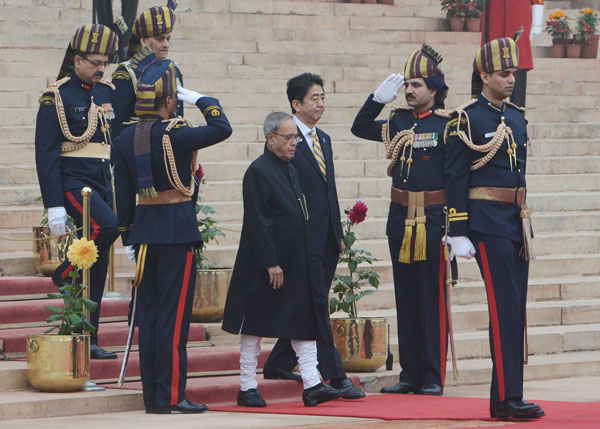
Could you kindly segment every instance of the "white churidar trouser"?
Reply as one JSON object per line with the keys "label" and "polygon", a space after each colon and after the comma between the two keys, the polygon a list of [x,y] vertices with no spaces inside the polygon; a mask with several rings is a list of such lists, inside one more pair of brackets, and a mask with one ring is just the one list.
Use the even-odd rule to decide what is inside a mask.
{"label": "white churidar trouser", "polygon": [[[246,335],[241,334],[240,369],[241,370],[240,379],[241,390],[246,391],[250,389],[257,388],[258,384],[256,378],[256,370],[261,349],[260,345],[261,337]],[[317,354],[316,341],[295,340],[291,340],[291,344],[298,358],[299,367],[303,381],[304,389],[313,387],[320,383],[320,377],[317,367],[318,363],[317,358]]]}

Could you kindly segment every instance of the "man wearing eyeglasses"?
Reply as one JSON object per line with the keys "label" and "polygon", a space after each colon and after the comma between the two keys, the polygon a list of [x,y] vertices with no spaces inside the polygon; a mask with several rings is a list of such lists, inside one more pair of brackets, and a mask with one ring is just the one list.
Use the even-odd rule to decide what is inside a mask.
{"label": "man wearing eyeglasses", "polygon": [[[115,110],[115,119],[113,123],[112,136],[115,140],[120,134],[124,127],[123,123],[129,122],[134,115],[134,107],[138,80],[144,68],[154,61],[166,59],[169,51],[171,36],[176,20],[174,10],[176,6],[174,2],[169,2],[168,6],[158,6],[147,9],[140,14],[134,23],[127,51],[128,60],[120,64],[111,77],[116,89],[114,93],[113,102]],[[183,116],[183,102],[177,100],[176,116]],[[182,86],[182,74],[176,63],[177,82],[178,86]]]}
{"label": "man wearing eyeglasses", "polygon": [[[289,79],[287,83],[287,93],[299,137],[297,153],[291,162],[297,170],[302,191],[305,196],[309,215],[307,226],[309,273],[313,303],[319,331],[317,343],[319,370],[323,378],[330,381],[331,386],[337,389],[343,388],[348,390],[343,397],[347,399],[356,399],[364,397],[364,393],[354,386],[342,367],[339,354],[335,347],[330,323],[328,294],[337,265],[338,256],[344,252],[343,235],[335,178],[331,140],[328,134],[316,127],[325,110],[324,82],[320,76],[308,72]],[[264,367],[264,378],[269,379],[287,379],[300,381],[300,376],[291,372],[298,361],[289,340],[279,340],[274,347]]]}
{"label": "man wearing eyeglasses", "polygon": [[[59,75],[59,80],[46,89],[39,101],[40,105],[36,122],[35,147],[36,165],[44,207],[48,210],[48,224],[52,233],[56,235],[64,235],[68,215],[73,218],[78,229],[82,226],[83,221],[81,189],[89,186],[92,190],[90,209],[91,237],[98,248],[98,260],[90,269],[90,298],[98,304],[98,309],[90,314],[90,322],[97,330],[103,292],[106,278],[110,245],[118,236],[117,219],[112,207],[112,192],[110,167],[111,143],[109,128],[114,115],[111,103],[111,93],[114,87],[111,83],[102,79],[110,55],[116,51],[119,36],[107,27],[99,24],[90,24],[78,29],[72,38],[66,53]],[[69,275],[75,268],[67,259],[57,269],[51,278],[58,287],[71,282]],[[91,334],[91,359],[115,359],[117,354],[101,349],[98,344],[98,331]]]}

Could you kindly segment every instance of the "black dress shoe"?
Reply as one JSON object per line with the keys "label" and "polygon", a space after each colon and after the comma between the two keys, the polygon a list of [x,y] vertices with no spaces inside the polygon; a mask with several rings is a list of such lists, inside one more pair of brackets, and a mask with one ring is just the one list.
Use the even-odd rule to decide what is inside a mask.
{"label": "black dress shoe", "polygon": [[252,407],[266,407],[267,405],[266,403],[259,393],[258,389],[254,388],[246,391],[239,391],[237,397],[237,404],[241,406]]}
{"label": "black dress shoe", "polygon": [[154,407],[154,414],[170,414],[172,411],[187,414],[194,414],[201,413],[208,410],[207,406],[203,404],[195,404],[191,402],[186,398],[185,398],[176,405],[158,406],[158,405]]}
{"label": "black dress shoe", "polygon": [[336,389],[328,385],[323,383],[316,384],[317,385],[303,391],[302,397],[305,406],[315,406],[321,403],[331,400],[339,398],[343,396],[350,391],[351,387],[347,387]]}
{"label": "black dress shoe", "polygon": [[435,384],[424,384],[416,393],[421,395],[442,396],[443,392],[443,387],[439,385]]}
{"label": "black dress shoe", "polygon": [[284,370],[279,368],[275,368],[266,366],[263,369],[263,373],[264,379],[272,379],[291,380],[295,381],[302,382],[302,378],[301,376],[290,371]]}
{"label": "black dress shoe", "polygon": [[345,388],[349,388],[348,392],[341,397],[344,399],[358,399],[366,397],[365,393],[356,387],[349,378],[345,378],[340,380],[331,380],[330,385],[336,389]]}
{"label": "black dress shoe", "polygon": [[383,387],[380,391],[380,393],[388,393],[401,394],[416,393],[419,389],[418,387],[411,384],[407,382],[402,382],[402,381],[394,385]]}
{"label": "black dress shoe", "polygon": [[116,359],[117,357],[116,353],[106,351],[97,345],[93,344],[90,347],[90,355],[91,359]]}
{"label": "black dress shoe", "polygon": [[148,414],[156,414],[155,407],[153,406],[146,406],[145,409],[145,413]]}
{"label": "black dress shoe", "polygon": [[534,403],[529,403],[521,399],[508,399],[498,403],[489,411],[492,418],[508,418],[531,419],[539,418],[545,415],[545,414],[539,405]]}

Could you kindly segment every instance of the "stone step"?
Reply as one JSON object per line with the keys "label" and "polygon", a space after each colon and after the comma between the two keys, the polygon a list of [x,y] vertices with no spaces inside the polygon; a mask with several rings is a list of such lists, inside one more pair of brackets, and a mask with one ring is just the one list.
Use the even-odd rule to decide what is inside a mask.
{"label": "stone step", "polygon": [[[576,275],[571,276],[528,278],[528,302],[547,301],[553,301],[565,299],[578,299],[587,298],[600,299],[600,276],[581,276]],[[465,281],[459,280],[458,284],[451,289],[451,301],[453,305],[485,304],[487,300],[485,288],[482,280]],[[364,297],[357,303],[359,311],[366,310],[395,309],[394,283],[381,283],[375,293]]]}
{"label": "stone step", "polygon": [[[527,322],[529,327],[542,326],[551,326],[600,323],[600,299],[584,299],[576,300],[527,302]],[[488,304],[468,304],[452,306],[452,321],[455,332],[470,330],[487,330],[489,325]],[[390,327],[391,335],[397,335],[396,309],[379,309],[361,311],[358,316],[367,317],[387,317]],[[331,317],[343,317],[343,313],[335,313]]]}
{"label": "stone step", "polygon": [[[535,355],[529,357],[529,363],[524,368],[524,380],[527,381],[569,377],[590,376],[600,376],[600,354],[596,351],[579,351],[566,353],[545,355]],[[492,363],[491,359],[471,359],[458,361],[459,381],[453,379],[451,363],[447,363],[446,384],[452,386],[459,385],[490,384]],[[399,365],[395,365],[393,370],[389,371],[381,369],[373,373],[351,373],[360,377],[363,389],[368,392],[378,392],[382,387],[392,385],[398,382]]]}
{"label": "stone step", "polygon": [[[556,354],[585,351],[600,352],[600,324],[584,324],[580,325],[528,327],[528,346],[529,356]],[[489,335],[486,329],[480,331],[454,332],[456,358],[459,360],[457,366],[460,370],[464,359],[473,359],[490,358]],[[393,336],[390,340],[390,349],[394,356],[394,362],[398,362],[399,356],[398,341],[397,337]],[[449,351],[448,357],[452,356]]]}
{"label": "stone step", "polygon": [[[4,361],[0,363],[0,385],[0,395],[4,394],[5,392],[10,391],[26,389],[28,386],[25,376],[26,365],[24,362],[8,361]],[[1,416],[4,416],[2,412]]]}

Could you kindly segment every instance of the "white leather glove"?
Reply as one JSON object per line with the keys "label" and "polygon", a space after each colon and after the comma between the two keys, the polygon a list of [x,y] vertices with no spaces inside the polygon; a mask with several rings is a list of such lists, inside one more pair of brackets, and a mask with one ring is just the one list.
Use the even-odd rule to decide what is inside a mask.
{"label": "white leather glove", "polygon": [[177,96],[178,100],[180,100],[190,104],[195,105],[200,98],[205,97],[205,95],[199,93],[191,90],[186,89],[181,86],[177,86]]}
{"label": "white leather glove", "polygon": [[60,236],[65,234],[66,232],[65,226],[67,218],[67,214],[64,207],[53,207],[48,209],[48,223],[50,230],[52,234]]}
{"label": "white leather glove", "polygon": [[135,250],[133,246],[131,245],[125,247],[125,252],[129,261],[135,261]]}
{"label": "white leather glove", "polygon": [[544,14],[544,5],[532,5],[532,22],[530,34],[530,40],[542,33],[542,29]]}
{"label": "white leather glove", "polygon": [[394,74],[392,73],[381,83],[374,93],[373,100],[377,102],[382,104],[386,104],[395,100],[400,89],[404,84],[404,76],[400,74]]}
{"label": "white leather glove", "polygon": [[476,254],[476,250],[471,242],[468,237],[464,236],[460,236],[456,237],[448,237],[448,244],[450,247],[450,252],[449,257],[451,261],[456,256],[462,257],[470,260]]}

